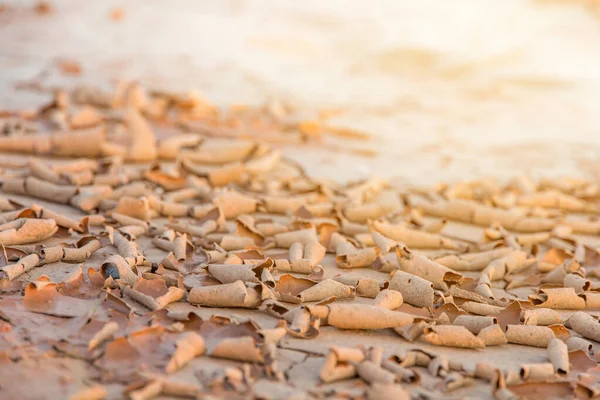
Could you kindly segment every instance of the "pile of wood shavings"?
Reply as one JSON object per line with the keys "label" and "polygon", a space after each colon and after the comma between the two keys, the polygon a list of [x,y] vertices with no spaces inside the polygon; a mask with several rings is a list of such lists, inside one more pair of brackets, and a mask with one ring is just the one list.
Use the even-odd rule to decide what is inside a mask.
{"label": "pile of wood shavings", "polygon": [[[488,181],[401,190],[378,178],[344,185],[313,179],[259,136],[238,137],[239,130],[216,129],[217,111],[196,97],[148,94],[138,85],[129,83],[110,95],[92,89],[59,92],[52,103],[33,113],[14,113],[2,120],[0,150],[63,158],[46,159],[36,156],[2,162],[0,213],[0,398],[69,398],[76,399],[181,397],[282,398],[434,398],[470,395],[469,389],[484,385],[486,393],[499,399],[550,397],[591,398],[600,395],[600,325],[596,316],[600,307],[600,185],[572,178],[534,182],[522,177],[503,185]],[[496,364],[491,356],[473,366],[443,354],[446,346],[484,355],[496,346],[514,349],[514,345],[541,348],[537,362],[514,369]],[[320,334],[334,330],[377,332],[359,345],[320,343]],[[293,370],[313,357],[315,386],[297,384]],[[314,343],[314,350],[291,362],[293,343]],[[394,334],[394,351],[378,345],[377,336],[388,338]],[[295,129],[305,138],[314,131],[298,124]],[[277,137],[282,126],[279,118],[270,137]],[[202,129],[179,131],[200,121]]]}

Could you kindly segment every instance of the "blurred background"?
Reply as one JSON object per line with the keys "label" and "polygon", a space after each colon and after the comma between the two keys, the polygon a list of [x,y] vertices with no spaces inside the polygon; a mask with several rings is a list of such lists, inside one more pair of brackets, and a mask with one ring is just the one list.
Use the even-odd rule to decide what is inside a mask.
{"label": "blurred background", "polygon": [[23,89],[23,82],[40,81],[49,86],[67,86],[84,83],[108,87],[123,79],[137,79],[149,88],[185,91],[195,88],[216,105],[259,104],[276,99],[292,104],[299,110],[341,109],[331,123],[369,133],[373,138],[344,145],[355,151],[341,151],[334,147],[323,148],[318,143],[286,150],[287,155],[300,161],[314,175],[344,180],[359,179],[373,174],[411,184],[493,177],[504,179],[515,175],[600,177],[600,0],[467,0],[291,1],[105,0],[101,1],[57,0],[50,1],[0,0],[0,110],[32,108],[48,99],[48,94]]}

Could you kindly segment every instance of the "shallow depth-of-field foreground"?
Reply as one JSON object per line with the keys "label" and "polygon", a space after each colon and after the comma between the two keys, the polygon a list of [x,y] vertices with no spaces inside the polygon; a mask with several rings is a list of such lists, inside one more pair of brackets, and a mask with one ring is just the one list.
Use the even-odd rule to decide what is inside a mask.
{"label": "shallow depth-of-field foreground", "polygon": [[600,397],[600,47],[600,21],[596,2],[580,0],[440,1],[384,0],[224,2],[113,0],[99,2],[0,0],[0,365],[0,399],[166,399],[177,398],[302,399],[535,399]]}
{"label": "shallow depth-of-field foreground", "polygon": [[[295,111],[276,102],[259,107],[216,108],[196,93],[149,92],[133,81],[108,92],[88,87],[57,91],[52,101],[37,109],[2,115],[0,150],[13,155],[1,161],[0,290],[0,392],[3,398],[148,399],[157,396],[267,398],[429,398],[473,396],[504,399],[543,396],[591,398],[599,394],[600,324],[596,318],[600,309],[600,184],[588,180],[515,178],[503,183],[487,180],[423,187],[403,187],[375,178],[343,184],[311,177],[300,165],[283,156],[277,146],[322,141],[324,136],[341,133],[327,125],[327,113],[300,120]],[[353,140],[366,138],[345,131]]]}

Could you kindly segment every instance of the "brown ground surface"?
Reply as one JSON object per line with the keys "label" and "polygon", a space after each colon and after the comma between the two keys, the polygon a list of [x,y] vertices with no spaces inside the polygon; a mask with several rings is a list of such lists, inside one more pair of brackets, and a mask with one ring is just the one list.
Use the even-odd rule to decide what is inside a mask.
{"label": "brown ground surface", "polygon": [[[15,88],[15,84],[35,80],[44,88],[70,88],[85,83],[107,87],[117,79],[138,78],[146,87],[185,91],[194,86],[218,105],[259,104],[270,99],[289,101],[296,108],[289,135],[274,135],[257,140],[281,149],[284,155],[300,162],[310,177],[350,181],[377,175],[389,178],[393,188],[494,177],[504,179],[515,175],[544,176],[580,176],[595,178],[599,131],[598,86],[600,35],[598,22],[577,6],[510,1],[493,11],[466,1],[463,8],[436,9],[393,2],[375,12],[348,6],[325,9],[316,4],[265,7],[237,1],[210,6],[187,3],[147,6],[138,3],[104,2],[92,5],[67,1],[53,3],[55,11],[45,16],[33,13],[29,4],[10,2],[0,16],[3,41],[0,59],[2,110],[36,109],[53,97],[50,93]],[[59,318],[22,310],[23,321],[10,303],[22,295],[7,290],[1,311],[10,313],[2,339],[3,360],[0,388],[11,398],[62,398],[101,381],[111,399],[122,397],[126,384],[151,382],[164,360],[136,361],[124,354],[121,362],[100,368],[107,344],[101,345],[103,356],[94,362],[61,347],[59,338],[76,338],[78,318]],[[277,346],[277,366],[287,379],[283,383],[262,378],[251,385],[257,397],[290,397],[286,390],[299,395],[362,395],[368,386],[360,378],[323,386],[318,375],[330,346],[382,346],[385,358],[417,347],[460,363],[470,372],[478,362],[488,362],[506,371],[517,370],[522,364],[547,362],[547,349],[508,344],[479,350],[463,350],[429,344],[422,339],[410,344],[391,330],[347,331],[324,325],[315,340],[284,337]],[[240,363],[202,355],[168,379],[206,388],[227,367],[240,367]],[[423,383],[403,385],[413,395],[434,398],[493,398],[491,386],[481,380],[446,394],[425,369],[419,369]],[[298,134],[295,123],[313,119],[318,110],[339,108],[344,112],[326,121],[329,126],[357,128],[373,136],[368,140],[338,139],[327,130],[317,139]],[[252,319],[264,329],[275,327],[279,320],[257,310],[193,307],[193,311],[206,320],[214,314],[241,320]],[[44,274],[59,284],[78,268],[76,264],[58,262],[33,269],[17,280],[30,283]],[[339,269],[330,253],[322,263],[326,276],[363,277],[386,280],[390,275],[367,268]],[[27,207],[34,202],[77,220],[86,215],[73,207],[15,194],[2,195]],[[484,230],[451,222],[441,232],[448,237],[480,241]],[[149,237],[141,236],[136,243],[148,262],[160,263],[167,253],[152,247]],[[9,164],[27,162],[28,156],[10,154],[3,158],[5,175],[27,173],[27,164],[13,170]],[[76,60],[83,68],[80,76],[68,76],[56,68],[58,59]],[[116,248],[103,247],[81,265],[97,269]],[[423,23],[438,26],[435,39],[415,34]],[[451,16],[464,19],[464,32],[439,22],[452,20]],[[578,242],[600,247],[597,235],[575,236]],[[52,238],[40,243],[52,245],[84,236],[73,232],[70,238]],[[534,286],[509,293],[523,300],[534,291]],[[168,306],[170,312],[192,310],[186,301]],[[161,124],[152,126],[160,138],[174,133]],[[110,9],[123,8],[123,18],[119,23],[110,18]],[[132,300],[129,304],[140,317],[150,311]],[[129,376],[123,365],[131,362],[142,374]],[[598,265],[585,265],[594,285],[599,279],[591,273]],[[461,15],[456,9],[473,9],[473,16]],[[375,156],[355,154],[365,148],[374,152]],[[154,349],[150,338],[141,348]],[[468,56],[457,50],[469,44]],[[73,343],[83,352],[88,343]],[[368,303],[373,300],[356,297],[355,302]],[[561,311],[563,322],[573,311]],[[400,24],[405,36],[394,30]],[[472,32],[486,32],[476,39]],[[153,220],[160,227],[166,219]],[[488,21],[490,33],[481,27]],[[506,35],[495,34],[502,26]]]}
{"label": "brown ground surface", "polygon": [[[121,79],[138,79],[147,87],[185,91],[195,87],[217,104],[259,104],[269,99],[284,99],[305,109],[340,108],[348,111],[335,118],[336,124],[371,133],[374,137],[369,145],[353,144],[377,151],[377,157],[367,158],[320,148],[288,151],[289,155],[303,162],[311,174],[345,180],[377,175],[415,184],[498,177],[504,179],[524,173],[536,178],[544,176],[595,176],[600,136],[600,23],[581,1],[505,1],[500,4],[470,0],[451,2],[394,0],[378,2],[376,7],[363,1],[319,2],[265,2],[229,1],[210,3],[183,1],[154,2],[109,0],[100,2],[52,1],[54,12],[42,15],[30,12],[35,1],[9,1],[0,16],[1,47],[0,58],[0,106],[27,108],[48,98],[35,93],[15,93],[14,83],[29,80],[46,71],[45,84],[62,86],[80,82],[106,86]],[[65,76],[52,68],[58,60],[74,60],[83,67],[80,76]],[[115,21],[111,16],[114,10],[122,10],[122,19]]]}

